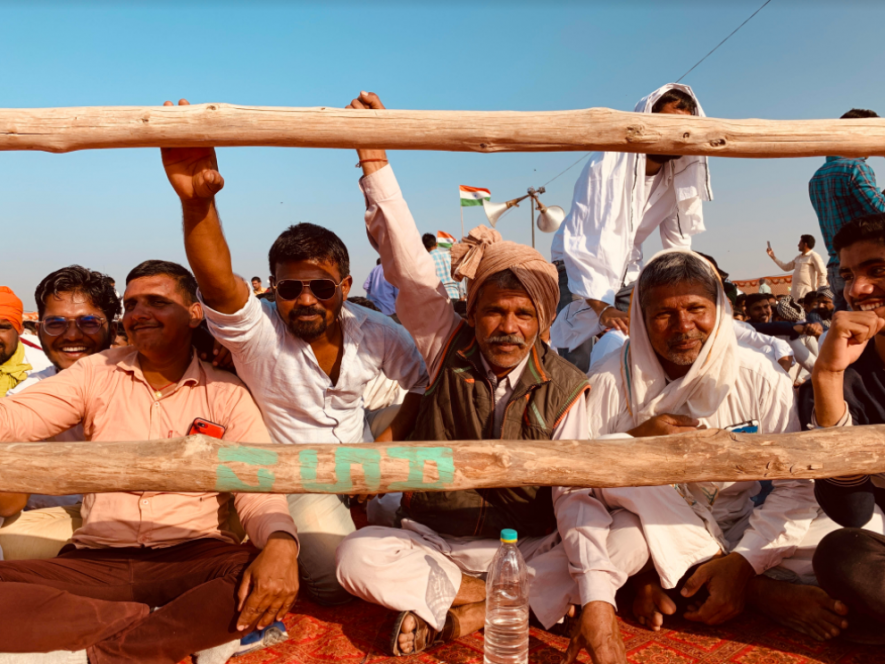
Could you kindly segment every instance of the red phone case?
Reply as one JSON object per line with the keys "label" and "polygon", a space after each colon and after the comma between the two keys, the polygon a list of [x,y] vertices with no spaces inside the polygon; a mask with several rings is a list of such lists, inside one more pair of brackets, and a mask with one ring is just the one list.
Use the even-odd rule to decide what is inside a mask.
{"label": "red phone case", "polygon": [[196,418],[193,422],[188,432],[188,435],[201,434],[218,439],[222,439],[226,429],[224,426],[217,424],[201,418]]}

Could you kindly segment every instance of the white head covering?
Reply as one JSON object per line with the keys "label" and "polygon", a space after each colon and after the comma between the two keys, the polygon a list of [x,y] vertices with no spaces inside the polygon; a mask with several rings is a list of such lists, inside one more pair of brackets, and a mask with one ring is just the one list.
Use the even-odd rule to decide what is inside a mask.
{"label": "white head covering", "polygon": [[[680,220],[688,235],[692,235],[704,231],[702,201],[712,201],[713,197],[710,182],[708,160],[707,156],[691,156],[687,155],[673,161],[674,173],[674,183]],[[651,113],[654,105],[667,91],[675,89],[690,95],[695,100],[696,108],[695,116],[706,117],[698,100],[690,86],[674,83],[669,83],[659,88],[639,101],[633,112]],[[642,156],[643,166],[646,155],[634,155],[634,157]]]}
{"label": "white head covering", "polygon": [[677,252],[691,254],[699,259],[709,270],[717,284],[715,326],[689,371],[684,377],[669,381],[650,342],[640,304],[641,296],[639,283],[633,291],[630,309],[630,340],[623,350],[621,366],[627,391],[628,410],[636,427],[656,415],[668,413],[686,415],[699,419],[711,416],[721,405],[730,387],[735,383],[738,367],[737,346],[730,304],[726,296],[718,273],[706,259],[686,249],[671,249],[659,253],[651,259],[645,269],[666,254]]}

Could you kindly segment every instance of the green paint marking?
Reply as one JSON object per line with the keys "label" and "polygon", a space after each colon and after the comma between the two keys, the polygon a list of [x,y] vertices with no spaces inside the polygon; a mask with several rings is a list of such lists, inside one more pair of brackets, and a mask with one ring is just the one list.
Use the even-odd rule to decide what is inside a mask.
{"label": "green paint marking", "polygon": [[276,464],[278,460],[278,454],[270,450],[253,448],[241,446],[227,447],[218,449],[218,457],[220,462],[240,462],[252,465],[271,466]]}
{"label": "green paint marking", "polygon": [[[258,486],[251,485],[244,482],[238,477],[234,470],[225,465],[218,465],[216,472],[216,491],[224,492],[259,491],[264,492],[272,490],[275,480],[275,474],[264,467],[257,470]],[[275,451],[239,446],[222,448],[218,449],[218,458],[221,464],[235,462],[244,463],[251,466],[273,466],[277,464],[278,455]]]}
{"label": "green paint marking", "polygon": [[220,464],[217,468],[216,490],[220,492],[247,492],[251,491],[266,492],[272,490],[275,481],[275,477],[273,473],[266,469],[258,469],[257,474],[258,482],[257,486],[247,484],[241,480],[231,468]]}
{"label": "green paint marking", "polygon": [[[409,460],[409,473],[406,481],[392,483],[389,487],[389,491],[398,491],[444,489],[454,481],[454,466],[452,449],[448,447],[390,447],[388,451],[388,457],[404,459]],[[436,482],[424,483],[424,470],[426,461],[436,463],[439,478]]]}
{"label": "green paint marking", "polygon": [[362,466],[367,487],[371,491],[377,490],[381,484],[380,461],[381,456],[379,450],[340,446],[335,452],[335,475],[337,480],[334,484],[316,483],[318,463],[317,453],[313,450],[303,450],[299,452],[300,474],[303,486],[307,491],[322,493],[343,493],[353,489],[351,467],[354,463]]}

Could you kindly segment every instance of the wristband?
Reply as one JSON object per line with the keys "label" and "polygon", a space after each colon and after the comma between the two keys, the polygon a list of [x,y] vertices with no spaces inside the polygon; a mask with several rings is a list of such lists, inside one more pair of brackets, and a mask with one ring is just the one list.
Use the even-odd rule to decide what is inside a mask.
{"label": "wristband", "polygon": [[362,166],[362,164],[370,162],[388,162],[388,160],[386,159],[377,158],[373,159],[367,159],[358,161],[358,163],[354,166],[358,168]]}

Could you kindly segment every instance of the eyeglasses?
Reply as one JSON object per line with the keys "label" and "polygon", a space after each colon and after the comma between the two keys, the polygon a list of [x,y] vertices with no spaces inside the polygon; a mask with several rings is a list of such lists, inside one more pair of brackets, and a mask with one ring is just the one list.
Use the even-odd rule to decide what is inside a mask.
{"label": "eyeglasses", "polygon": [[295,300],[300,296],[306,285],[316,298],[320,300],[328,300],[334,297],[338,288],[343,282],[336,284],[333,280],[327,279],[316,279],[307,281],[286,279],[277,283],[276,290],[276,295],[282,299],[290,301]]}
{"label": "eyeglasses", "polygon": [[58,336],[65,333],[71,323],[75,323],[81,332],[85,334],[94,334],[100,331],[106,321],[104,318],[92,315],[88,315],[70,319],[63,317],[50,317],[44,318],[41,322],[42,329],[50,336]]}

